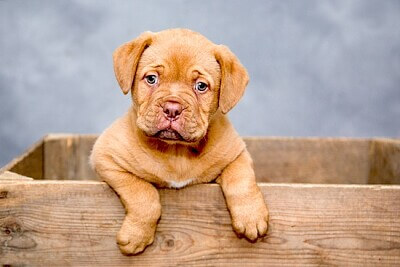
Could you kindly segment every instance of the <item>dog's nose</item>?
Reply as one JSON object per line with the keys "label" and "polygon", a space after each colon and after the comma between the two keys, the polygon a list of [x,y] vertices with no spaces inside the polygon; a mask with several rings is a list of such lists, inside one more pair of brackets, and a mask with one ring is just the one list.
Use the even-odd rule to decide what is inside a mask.
{"label": "dog's nose", "polygon": [[183,108],[182,109],[182,105],[176,102],[167,101],[169,102],[165,102],[163,106],[163,111],[166,117],[171,120],[176,120],[181,113]]}

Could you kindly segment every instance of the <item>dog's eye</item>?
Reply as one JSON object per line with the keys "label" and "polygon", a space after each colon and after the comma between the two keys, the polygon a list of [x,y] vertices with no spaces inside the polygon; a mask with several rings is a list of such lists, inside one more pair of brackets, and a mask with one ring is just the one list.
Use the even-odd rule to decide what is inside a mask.
{"label": "dog's eye", "polygon": [[200,92],[204,92],[208,89],[208,85],[206,83],[202,82],[197,82],[195,85],[195,89]]}
{"label": "dog's eye", "polygon": [[157,83],[158,81],[158,77],[155,75],[147,75],[145,78],[146,82],[150,85],[153,85]]}

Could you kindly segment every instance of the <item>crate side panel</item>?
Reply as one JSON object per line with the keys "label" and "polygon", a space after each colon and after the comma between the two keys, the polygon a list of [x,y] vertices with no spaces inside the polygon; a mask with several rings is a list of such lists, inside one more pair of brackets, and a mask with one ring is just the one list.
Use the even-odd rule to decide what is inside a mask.
{"label": "crate side panel", "polygon": [[260,185],[270,210],[270,220],[268,236],[256,243],[251,243],[237,237],[232,231],[230,219],[219,185],[198,185],[179,190],[160,190],[163,212],[157,231],[154,243],[138,256],[126,257],[121,254],[115,242],[115,237],[125,214],[117,195],[104,183],[86,182],[48,182],[27,182],[16,184],[0,184],[0,260],[0,264],[11,265],[95,266],[102,265],[126,266],[139,265],[230,265],[234,266],[255,265],[295,265],[304,264],[327,265],[360,265],[366,263],[373,265],[394,265],[400,263],[400,186],[352,186]]}
{"label": "crate side panel", "polygon": [[250,138],[245,140],[249,151],[253,158],[256,176],[258,182],[296,183],[316,183],[339,184],[364,184],[368,182],[369,166],[369,141],[367,140],[328,138]]}
{"label": "crate side panel", "polygon": [[26,150],[22,155],[18,157],[13,160],[8,164],[1,169],[0,172],[10,171],[18,174],[36,179],[43,179],[43,161],[44,145],[44,141],[40,140],[31,147]]}
{"label": "crate side panel", "polygon": [[[259,182],[284,182],[307,183],[350,183],[363,184],[367,183],[369,175],[369,140],[325,138],[244,138],[249,151],[253,158],[256,175]],[[61,135],[45,140],[45,178],[50,179],[83,179],[98,180],[88,163],[88,158],[96,137],[92,136]]]}
{"label": "crate side panel", "polygon": [[22,175],[12,172],[8,171],[4,171],[6,172],[0,173],[0,182],[4,183],[5,182],[9,182],[18,181],[16,182],[23,181],[32,181],[33,179],[34,178],[23,176]]}
{"label": "crate side panel", "polygon": [[370,169],[368,182],[371,184],[400,184],[400,140],[385,139],[371,141],[370,156]]}
{"label": "crate side panel", "polygon": [[54,135],[45,139],[44,150],[44,176],[46,179],[65,180],[99,180],[89,165],[89,156],[94,143],[96,139],[91,136],[72,135],[68,136],[58,135]]}

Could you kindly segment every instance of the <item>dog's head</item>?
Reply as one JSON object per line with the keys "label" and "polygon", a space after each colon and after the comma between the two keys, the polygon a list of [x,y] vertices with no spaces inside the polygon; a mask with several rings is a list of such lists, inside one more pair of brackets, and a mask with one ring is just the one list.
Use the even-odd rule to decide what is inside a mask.
{"label": "dog's head", "polygon": [[117,48],[113,55],[115,76],[125,95],[131,90],[137,118],[137,126],[148,136],[158,138],[168,142],[196,142],[205,136],[211,119],[218,110],[225,114],[240,100],[248,83],[248,75],[246,70],[235,56],[227,47],[214,44],[198,33],[183,29],[172,29],[157,33],[145,32],[135,39]]}

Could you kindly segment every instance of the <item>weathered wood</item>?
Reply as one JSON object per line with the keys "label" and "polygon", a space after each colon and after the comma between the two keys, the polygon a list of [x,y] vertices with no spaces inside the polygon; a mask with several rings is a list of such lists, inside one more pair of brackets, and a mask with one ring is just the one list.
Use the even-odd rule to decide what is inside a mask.
{"label": "weathered wood", "polygon": [[[369,183],[396,184],[400,183],[399,150],[399,140],[393,139],[306,138],[270,138],[245,138],[249,150],[253,157],[256,175],[259,182],[325,183],[342,184],[364,184]],[[68,180],[99,180],[89,165],[88,158],[97,135],[50,135],[44,139],[44,144],[37,145],[22,157],[24,160],[5,169],[36,178],[43,178],[42,171],[46,179]]]}
{"label": "weathered wood", "polygon": [[373,184],[400,184],[400,140],[386,139],[378,139],[371,141],[370,156],[371,165],[369,176],[368,183]]}
{"label": "weathered wood", "polygon": [[[369,182],[380,183],[375,179],[380,177],[380,168],[376,163],[381,153],[377,150],[378,156],[374,157],[376,142],[372,139],[330,138],[297,138],[270,137],[266,138],[245,138],[248,149],[253,157],[256,175],[259,182],[279,182],[312,183],[355,184],[364,184]],[[45,139],[45,177],[49,179],[98,180],[88,164],[88,158],[96,137],[95,135],[51,135]],[[379,140],[389,151],[399,140],[391,139]],[[395,183],[400,175],[396,174],[389,176],[382,175],[387,178],[382,183]],[[393,157],[392,162],[398,162],[394,153],[387,153],[387,158]],[[373,172],[376,178],[370,179]],[[390,176],[395,180],[390,182]],[[371,172],[370,168],[376,168]]]}
{"label": "weathered wood", "polygon": [[350,184],[364,184],[368,182],[369,166],[369,141],[365,139],[333,138],[289,138],[279,137],[271,138],[245,138],[249,152],[251,153],[254,163],[256,176],[258,182],[297,183]]}
{"label": "weathered wood", "polygon": [[[245,138],[249,150],[253,157],[256,175],[259,182],[328,183],[339,184],[400,184],[400,139],[394,139],[309,138],[295,138],[269,137],[267,138]],[[48,136],[0,171],[8,170],[38,179],[77,180],[99,180],[88,164],[88,158],[93,145],[96,139],[97,135],[76,135],[59,134]]]}
{"label": "weathered wood", "polygon": [[34,179],[29,177],[23,176],[22,175],[12,172],[8,171],[4,171],[6,172],[0,173],[0,182],[9,181],[31,181]]}
{"label": "weathered wood", "polygon": [[94,143],[96,139],[96,135],[59,135],[53,134],[46,137],[44,141],[44,155],[45,153],[44,162],[44,175],[46,179],[67,180],[98,180],[96,175],[89,165],[89,156]]}
{"label": "weathered wood", "polygon": [[114,192],[105,183],[76,181],[40,181],[0,184],[0,264],[6,265],[51,266],[103,266],[154,265],[159,266],[184,265],[224,265],[235,266],[260,265],[297,265],[302,264],[325,265],[367,265],[392,266],[400,264],[400,186],[313,185],[295,184],[259,184],[270,209],[270,223],[268,237],[254,244],[238,238],[232,233],[230,218],[219,186],[215,184],[193,186],[180,190],[160,190],[163,212],[157,231],[155,243],[140,255],[129,257],[121,255],[115,241],[115,237],[124,216],[123,208]]}
{"label": "weathered wood", "polygon": [[42,139],[36,143],[28,149],[20,156],[11,161],[9,164],[0,169],[0,173],[5,171],[9,171],[17,173],[22,175],[31,177],[37,179],[43,179],[43,164],[44,160],[43,149],[43,139]]}

